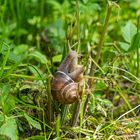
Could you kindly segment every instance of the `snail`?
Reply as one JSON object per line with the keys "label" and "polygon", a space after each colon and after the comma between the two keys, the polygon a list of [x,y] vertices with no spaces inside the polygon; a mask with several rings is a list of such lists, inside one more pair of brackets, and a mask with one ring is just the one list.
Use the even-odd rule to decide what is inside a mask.
{"label": "snail", "polygon": [[79,100],[80,98],[79,85],[84,69],[82,65],[78,65],[78,53],[77,55],[76,51],[70,50],[68,54],[62,62],[62,63],[59,67],[57,72],[55,73],[51,83],[51,90],[53,98],[62,104],[71,104]]}

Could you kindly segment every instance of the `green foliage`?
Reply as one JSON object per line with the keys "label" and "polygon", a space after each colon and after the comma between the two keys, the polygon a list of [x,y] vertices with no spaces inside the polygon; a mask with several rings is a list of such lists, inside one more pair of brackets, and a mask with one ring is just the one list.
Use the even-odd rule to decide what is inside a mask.
{"label": "green foliage", "polygon": [[26,139],[27,140],[45,140],[44,136],[33,136]]}
{"label": "green foliage", "polygon": [[[14,118],[6,117],[5,115],[5,118],[0,128],[0,135],[4,135],[8,137],[12,140],[18,140],[18,131],[16,121]],[[1,113],[0,116],[2,115]]]}
{"label": "green foliage", "polygon": [[[139,117],[140,83],[140,43],[139,20],[139,10],[140,0],[123,0],[111,3],[113,4],[108,26],[103,39],[101,37],[105,23],[108,2],[104,0],[38,0],[1,0],[0,3],[0,139],[8,139],[15,140],[20,139],[35,140],[58,139],[97,139],[101,140],[112,139],[127,139],[131,139],[132,135],[136,140],[139,129]],[[93,79],[94,85],[89,90],[91,94],[90,102],[84,116],[83,113],[84,104],[88,90],[83,89],[82,102],[80,105],[80,114],[78,118],[78,122],[76,127],[71,127],[72,115],[76,113],[74,105],[70,105],[65,108],[56,102],[53,102],[54,115],[51,111],[50,101],[52,101],[50,85],[52,75],[56,71],[62,60],[67,55],[68,49],[68,41],[74,50],[78,51],[79,55],[79,63],[84,65],[85,70],[84,74],[85,82],[85,88],[88,88],[88,79]],[[100,41],[104,40],[101,50],[101,55],[99,55],[99,60],[97,64],[95,59],[99,52],[98,50]],[[90,61],[94,62],[93,76],[89,76],[89,68]],[[53,114],[55,120],[51,121],[49,114]],[[91,57],[91,49],[92,51],[92,60]]]}
{"label": "green foliage", "polygon": [[140,48],[140,33],[139,32],[133,37],[132,44],[129,49],[128,51],[133,51]]}
{"label": "green foliage", "polygon": [[124,50],[130,52],[128,51],[132,50],[133,47],[134,49],[134,44],[133,46],[135,38],[134,36],[137,34],[137,27],[130,21],[128,22],[127,23],[122,29],[122,35],[124,39],[126,42],[120,42],[120,47]]}
{"label": "green foliage", "polygon": [[12,112],[15,106],[15,102],[14,98],[10,95],[9,96],[10,89],[10,85],[3,85],[2,89],[1,89],[0,104],[2,108],[3,113],[8,115],[11,110]]}
{"label": "green foliage", "polygon": [[40,130],[41,130],[41,126],[38,121],[36,121],[29,116],[25,113],[24,115],[30,125],[31,128],[32,126]]}
{"label": "green foliage", "polygon": [[39,61],[40,63],[45,64],[47,63],[47,59],[46,59],[45,55],[44,55],[37,51],[35,51],[29,54],[29,56],[31,56]]}
{"label": "green foliage", "polygon": [[122,33],[123,37],[124,38],[126,42],[131,43],[133,36],[137,33],[137,29],[135,25],[130,21],[128,22],[127,23],[122,29]]}

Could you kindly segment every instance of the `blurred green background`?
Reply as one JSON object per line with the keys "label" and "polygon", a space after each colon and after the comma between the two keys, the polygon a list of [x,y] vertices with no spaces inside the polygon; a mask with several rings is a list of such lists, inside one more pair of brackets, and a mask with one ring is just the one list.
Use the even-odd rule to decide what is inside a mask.
{"label": "blurred green background", "polygon": [[[85,75],[88,75],[89,55],[89,47],[93,52],[93,59],[95,58],[103,26],[104,25],[108,1],[106,0],[0,0],[0,96],[0,139],[5,139],[9,137],[13,140],[20,138],[27,138],[28,140],[47,139],[59,138],[59,133],[56,132],[55,127],[49,126],[48,120],[46,119],[45,112],[48,108],[47,104],[48,100],[48,94],[50,77],[57,69],[62,59],[67,53],[67,41],[69,40],[71,46],[74,45],[73,49],[77,51],[79,48],[79,54],[81,55],[81,59],[80,63],[84,65],[85,69]],[[125,112],[139,104],[140,94],[140,57],[140,37],[139,28],[140,6],[140,0],[117,0],[112,1],[113,5],[110,18],[104,45],[101,51],[101,57],[99,63],[100,69],[94,69],[95,86],[94,93],[91,98],[87,115],[87,119],[84,125],[84,131],[80,126],[80,130],[76,130],[72,128],[68,129],[67,127],[68,123],[61,130],[61,138],[65,138],[65,136],[69,138],[110,139],[112,137],[115,139],[122,139],[119,134],[126,135],[128,131],[133,134],[140,129],[137,123],[137,118],[132,120],[134,123],[126,125],[119,123],[112,126],[111,122]],[[130,117],[138,117],[139,111],[135,110],[126,117],[124,121],[128,122]],[[67,121],[71,119],[71,114],[69,112],[67,116]],[[98,128],[103,128],[104,131],[98,132]],[[38,137],[33,137],[34,135],[38,135]],[[72,134],[67,132],[72,131]],[[43,86],[45,82],[46,87]]]}

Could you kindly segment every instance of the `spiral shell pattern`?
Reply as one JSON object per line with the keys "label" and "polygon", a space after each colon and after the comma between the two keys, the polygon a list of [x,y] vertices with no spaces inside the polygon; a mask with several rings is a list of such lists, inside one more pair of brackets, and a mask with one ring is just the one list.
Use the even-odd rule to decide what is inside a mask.
{"label": "spiral shell pattern", "polygon": [[71,79],[71,77],[67,75],[67,74],[62,71],[57,71],[54,76],[54,77],[52,81],[51,88],[52,86],[52,94],[54,98],[54,99],[58,100],[61,104],[70,104],[76,101],[77,99],[78,101],[78,84]]}

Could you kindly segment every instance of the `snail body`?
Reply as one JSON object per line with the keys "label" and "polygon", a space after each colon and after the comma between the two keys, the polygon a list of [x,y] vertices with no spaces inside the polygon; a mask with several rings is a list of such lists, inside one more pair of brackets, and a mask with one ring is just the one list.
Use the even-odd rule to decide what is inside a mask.
{"label": "snail body", "polygon": [[77,53],[74,51],[70,51],[69,53],[60,66],[58,70],[54,75],[53,80],[52,78],[51,88],[52,94],[54,99],[61,103],[62,104],[69,104],[74,103],[74,102],[79,100],[80,96],[78,89],[78,86],[79,78],[83,72],[83,67],[81,65],[77,65]]}

